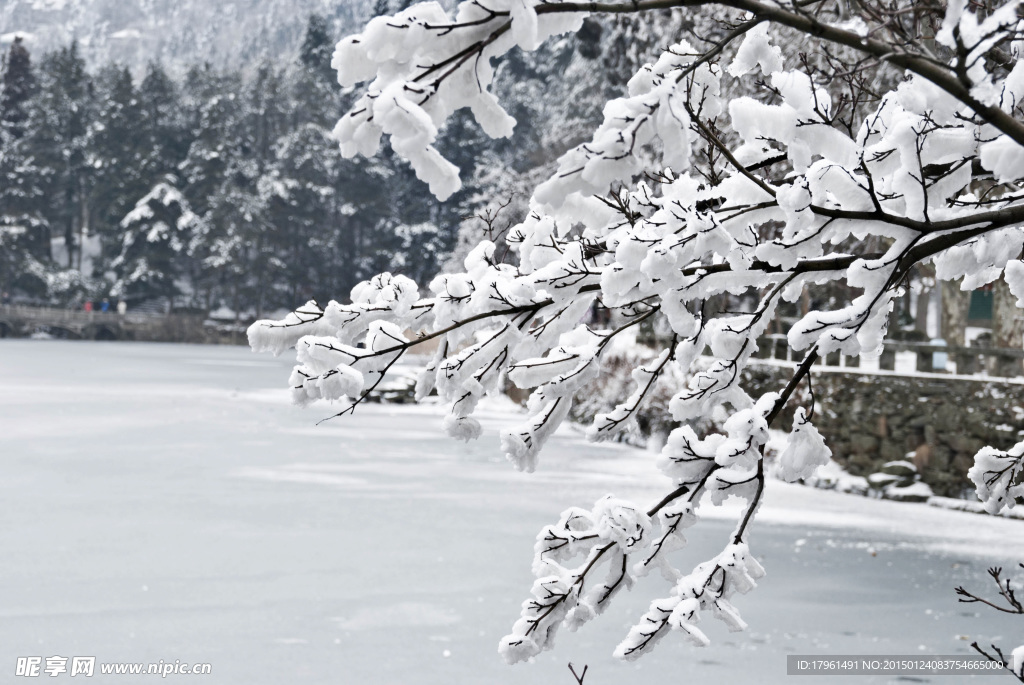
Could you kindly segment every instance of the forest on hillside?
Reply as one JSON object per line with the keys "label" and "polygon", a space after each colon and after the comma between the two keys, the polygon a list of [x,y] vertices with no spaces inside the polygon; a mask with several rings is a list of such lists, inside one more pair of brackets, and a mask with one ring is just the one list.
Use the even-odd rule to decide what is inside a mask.
{"label": "forest on hillside", "polygon": [[583,136],[599,115],[603,95],[627,69],[592,69],[593,60],[613,61],[615,41],[597,42],[635,29],[590,22],[579,32],[529,56],[511,55],[498,68],[518,120],[514,156],[509,141],[489,141],[468,116],[458,116],[442,131],[440,149],[459,166],[466,184],[444,204],[435,201],[405,162],[388,152],[372,159],[343,159],[330,131],[355,94],[339,86],[330,60],[337,40],[323,16],[310,16],[297,61],[265,61],[237,70],[218,70],[205,63],[174,70],[154,61],[138,70],[122,64],[87,65],[76,43],[36,56],[17,38],[4,55],[0,79],[0,284],[9,301],[76,307],[88,300],[124,300],[129,305],[204,311],[223,306],[255,315],[312,300],[343,299],[354,285],[384,270],[426,281],[458,252],[459,232],[497,231],[495,213],[511,203],[504,216],[525,208],[527,180]]}

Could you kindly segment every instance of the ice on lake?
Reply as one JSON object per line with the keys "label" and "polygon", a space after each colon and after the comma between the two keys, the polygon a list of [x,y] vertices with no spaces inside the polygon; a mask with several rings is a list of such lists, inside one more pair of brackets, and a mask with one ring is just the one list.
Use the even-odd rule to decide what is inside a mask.
{"label": "ice on lake", "polygon": [[[293,409],[285,385],[291,360],[254,355],[244,348],[171,345],[4,340],[0,342],[0,498],[0,680],[10,680],[18,656],[97,656],[97,662],[211,663],[217,684],[366,683],[384,684],[575,683],[567,663],[590,665],[585,684],[728,682],[787,683],[786,654],[968,654],[970,640],[1019,645],[1024,620],[957,603],[953,588],[960,584],[988,593],[987,566],[1014,567],[1024,553],[1024,522],[834,494],[772,482],[750,545],[769,573],[754,592],[734,600],[751,629],[735,635],[710,619],[702,624],[714,645],[701,651],[672,634],[638,663],[620,663],[609,656],[630,626],[668,586],[653,575],[578,633],[561,633],[555,650],[526,665],[505,666],[496,645],[509,630],[532,583],[530,564],[535,534],[569,505],[587,506],[609,491],[647,505],[658,500],[670,485],[653,468],[654,455],[618,445],[591,445],[566,427],[548,443],[536,474],[517,474],[499,454],[496,430],[511,409],[497,402],[484,409],[485,437],[468,445],[443,436],[438,406],[366,405],[351,416],[315,425],[331,408]],[[734,524],[725,510],[693,527],[679,565],[701,562],[724,545]]]}

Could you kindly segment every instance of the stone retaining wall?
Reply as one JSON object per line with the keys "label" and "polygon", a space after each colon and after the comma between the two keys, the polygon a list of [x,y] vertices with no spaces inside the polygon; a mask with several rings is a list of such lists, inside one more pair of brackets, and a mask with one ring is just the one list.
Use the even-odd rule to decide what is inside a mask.
{"label": "stone retaining wall", "polygon": [[[939,495],[959,496],[967,489],[973,489],[966,476],[977,451],[986,444],[1005,450],[1024,438],[1024,384],[991,379],[840,372],[820,368],[813,373],[813,387],[816,403],[814,423],[825,437],[835,459],[852,474],[865,476],[878,471],[885,462],[906,458],[914,463],[926,483]],[[745,373],[744,386],[753,395],[783,387],[792,372],[789,368],[752,364]],[[776,427],[789,429],[795,403],[791,402],[785,424]]]}

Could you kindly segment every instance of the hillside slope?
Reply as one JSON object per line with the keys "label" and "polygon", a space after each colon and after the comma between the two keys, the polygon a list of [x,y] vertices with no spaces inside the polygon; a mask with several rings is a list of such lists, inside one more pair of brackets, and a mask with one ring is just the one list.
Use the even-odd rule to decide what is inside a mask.
{"label": "hillside slope", "polygon": [[24,35],[30,51],[38,55],[78,39],[84,57],[90,65],[117,61],[139,70],[150,60],[159,59],[174,71],[186,63],[207,61],[216,67],[242,67],[269,58],[276,62],[293,56],[301,40],[308,16],[315,12],[327,17],[339,35],[354,30],[369,17],[374,4],[373,0],[234,0],[230,2],[212,2],[201,0],[6,0],[0,4],[0,48],[6,48],[17,34]]}

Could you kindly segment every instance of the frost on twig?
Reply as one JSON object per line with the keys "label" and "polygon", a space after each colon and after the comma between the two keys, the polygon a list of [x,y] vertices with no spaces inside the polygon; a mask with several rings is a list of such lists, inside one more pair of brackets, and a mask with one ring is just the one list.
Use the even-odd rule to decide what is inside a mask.
{"label": "frost on twig", "polygon": [[722,621],[733,631],[741,631],[747,627],[737,610],[728,600],[735,593],[745,594],[756,586],[756,581],[764,576],[764,569],[749,553],[745,543],[736,543],[728,546],[716,557],[699,565],[692,573],[680,579],[673,589],[673,597],[655,600],[650,608],[615,651],[616,656],[631,660],[640,657],[663,637],[668,627],[680,630],[688,640],[697,646],[706,646],[710,641],[696,625],[700,620],[702,611],[710,611],[713,616]]}

